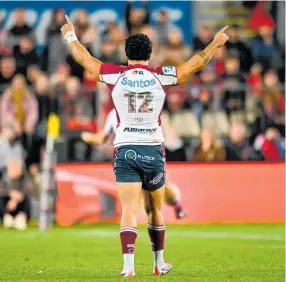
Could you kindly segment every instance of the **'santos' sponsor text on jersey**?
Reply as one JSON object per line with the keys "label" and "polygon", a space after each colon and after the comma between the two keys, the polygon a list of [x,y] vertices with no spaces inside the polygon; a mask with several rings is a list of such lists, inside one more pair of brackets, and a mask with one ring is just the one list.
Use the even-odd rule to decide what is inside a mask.
{"label": "'santos' sponsor text on jersey", "polygon": [[164,140],[161,125],[160,117],[165,98],[165,93],[169,87],[176,85],[177,81],[177,77],[176,68],[171,66],[165,67],[153,68],[143,65],[120,66],[109,64],[102,64],[100,71],[100,81],[106,83],[111,92],[116,112],[117,120],[117,125],[116,136],[114,142],[115,147],[128,144],[149,145],[158,145],[162,144]]}

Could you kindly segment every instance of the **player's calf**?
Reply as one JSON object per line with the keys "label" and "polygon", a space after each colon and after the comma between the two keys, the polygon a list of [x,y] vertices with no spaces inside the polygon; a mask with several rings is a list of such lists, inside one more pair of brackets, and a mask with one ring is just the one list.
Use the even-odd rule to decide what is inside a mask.
{"label": "player's calf", "polygon": [[161,275],[166,274],[171,271],[172,267],[173,266],[169,263],[165,262],[164,257],[165,237],[165,233],[166,229],[164,224],[163,223],[163,219],[162,214],[160,209],[150,209],[149,212],[148,216],[149,218],[148,231],[152,247],[153,255],[154,258],[153,275],[157,276]]}
{"label": "player's calf", "polygon": [[121,244],[122,248],[123,260],[123,268],[121,272],[121,276],[130,278],[135,276],[134,265],[134,261],[135,245],[138,231],[137,228],[137,224],[136,215],[138,210],[140,197],[141,187],[141,183],[117,183],[117,188],[122,207],[122,212],[120,234]]}

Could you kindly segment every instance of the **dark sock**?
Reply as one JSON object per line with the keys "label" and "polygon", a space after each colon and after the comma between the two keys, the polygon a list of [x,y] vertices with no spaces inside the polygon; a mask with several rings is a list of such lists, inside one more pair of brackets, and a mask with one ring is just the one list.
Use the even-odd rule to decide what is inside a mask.
{"label": "dark sock", "polygon": [[165,237],[165,225],[157,226],[148,224],[148,231],[150,239],[152,246],[152,250],[155,251],[159,251],[164,249]]}

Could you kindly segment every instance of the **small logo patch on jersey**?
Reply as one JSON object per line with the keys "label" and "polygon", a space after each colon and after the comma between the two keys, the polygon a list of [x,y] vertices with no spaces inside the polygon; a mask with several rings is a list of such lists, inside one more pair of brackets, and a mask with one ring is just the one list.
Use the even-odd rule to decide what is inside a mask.
{"label": "small logo patch on jersey", "polygon": [[137,156],[137,153],[133,150],[129,150],[127,151],[126,151],[125,155],[125,159],[127,159],[136,160]]}
{"label": "small logo patch on jersey", "polygon": [[142,75],[144,74],[143,71],[138,70],[140,71],[136,70],[135,70],[131,73],[134,75],[139,75],[137,74]]}
{"label": "small logo patch on jersey", "polygon": [[165,174],[161,173],[160,174],[155,177],[155,178],[150,181],[150,185],[151,184],[155,185],[159,183],[163,177],[163,175]]}
{"label": "small logo patch on jersey", "polygon": [[141,124],[143,123],[143,117],[135,117],[135,122]]}
{"label": "small logo patch on jersey", "polygon": [[166,67],[162,67],[163,73],[163,74],[168,75],[172,75],[176,76],[176,68],[172,66],[164,66]]}

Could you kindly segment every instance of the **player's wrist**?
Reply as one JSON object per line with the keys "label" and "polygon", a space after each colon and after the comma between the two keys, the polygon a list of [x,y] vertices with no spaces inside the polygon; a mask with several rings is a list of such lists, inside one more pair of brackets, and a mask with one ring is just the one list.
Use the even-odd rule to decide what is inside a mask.
{"label": "player's wrist", "polygon": [[214,41],[216,40],[213,40],[210,45],[211,45],[216,48],[219,48],[219,44]]}
{"label": "player's wrist", "polygon": [[78,39],[75,33],[75,31],[69,31],[65,33],[64,37],[68,44],[69,44],[73,42],[78,41]]}

